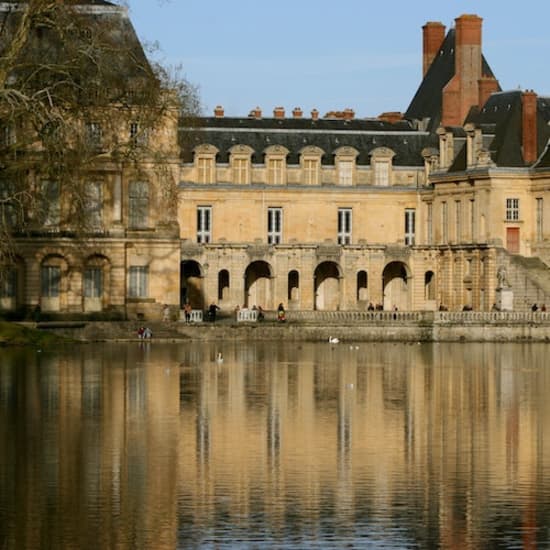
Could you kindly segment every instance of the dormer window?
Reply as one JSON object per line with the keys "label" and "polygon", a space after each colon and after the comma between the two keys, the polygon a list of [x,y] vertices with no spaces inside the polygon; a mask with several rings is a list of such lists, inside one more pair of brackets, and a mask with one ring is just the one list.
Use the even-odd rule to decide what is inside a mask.
{"label": "dormer window", "polygon": [[245,184],[249,184],[251,180],[251,158],[253,151],[251,148],[245,145],[236,145],[230,149],[230,163],[233,183],[242,185]]}
{"label": "dormer window", "polygon": [[355,182],[355,171],[356,159],[358,155],[358,151],[351,147],[340,147],[335,152],[335,162],[337,174],[337,181],[338,185],[347,186],[352,186]]}
{"label": "dormer window", "polygon": [[286,182],[286,158],[289,151],[284,147],[277,145],[268,147],[265,151],[265,161],[267,172],[267,183],[271,185],[284,185]]}
{"label": "dormer window", "polygon": [[197,146],[194,150],[194,161],[197,175],[196,178],[197,183],[202,184],[207,184],[216,183],[217,180],[216,175],[216,156],[218,152],[218,149],[212,145],[206,144]]}
{"label": "dormer window", "polygon": [[304,147],[300,152],[301,153],[302,181],[307,185],[320,185],[321,159],[324,152],[320,148],[313,146]]}
{"label": "dormer window", "polygon": [[392,161],[395,154],[391,149],[384,147],[379,147],[370,152],[371,159],[372,179],[372,184],[376,186],[388,186],[392,185]]}

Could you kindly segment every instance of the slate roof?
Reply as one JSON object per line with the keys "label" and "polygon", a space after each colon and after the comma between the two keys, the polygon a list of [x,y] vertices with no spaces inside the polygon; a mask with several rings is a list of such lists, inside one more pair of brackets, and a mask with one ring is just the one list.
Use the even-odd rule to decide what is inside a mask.
{"label": "slate roof", "polygon": [[[31,33],[12,74],[29,82],[34,78],[41,84],[63,78],[67,71],[72,71],[74,81],[81,81],[83,89],[92,81],[104,91],[108,90],[112,100],[117,99],[124,90],[135,92],[137,82],[151,81],[152,70],[143,49],[125,9],[105,0],[75,0],[69,4],[76,6],[76,11],[65,15],[72,17],[75,22],[75,29],[82,33],[64,42],[59,33],[45,26],[38,27]],[[6,44],[10,39],[22,11],[10,9],[9,3],[16,5],[26,2],[17,0],[0,3],[4,9],[0,9],[0,56]],[[87,49],[93,50],[95,62],[85,60]],[[76,60],[68,59],[72,54]]]}
{"label": "slate roof", "polygon": [[[427,130],[436,131],[441,122],[442,110],[442,93],[445,86],[455,74],[455,29],[451,29],[447,34],[438,53],[426,73],[417,91],[405,113],[405,117],[410,120],[420,120],[429,119]],[[493,72],[482,54],[482,76],[495,78]]]}
{"label": "slate roof", "polygon": [[372,119],[363,120],[357,119],[347,121],[323,119],[282,119],[266,118],[262,119],[225,117],[199,119],[197,128],[180,128],[183,162],[192,162],[194,147],[200,144],[212,144],[220,150],[216,161],[223,163],[229,162],[229,151],[233,146],[241,144],[250,146],[254,151],[252,163],[264,163],[264,150],[269,146],[280,145],[285,147],[290,151],[286,161],[290,164],[299,164],[300,150],[307,146],[315,146],[321,148],[325,153],[322,158],[323,165],[334,165],[334,151],[340,147],[347,146],[353,147],[359,151],[357,165],[370,165],[370,152],[379,147],[387,147],[396,153],[393,159],[394,166],[422,166],[424,162],[421,153],[425,147],[437,147],[437,136],[414,130],[409,123],[402,121],[395,124]]}

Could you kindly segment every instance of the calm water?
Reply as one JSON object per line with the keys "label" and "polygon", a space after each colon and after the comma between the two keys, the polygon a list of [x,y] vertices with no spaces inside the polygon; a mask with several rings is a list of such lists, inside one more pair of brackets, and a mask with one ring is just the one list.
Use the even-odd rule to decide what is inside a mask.
{"label": "calm water", "polygon": [[[429,345],[359,344],[358,349],[347,344],[207,344],[163,345],[149,344],[83,346],[52,352],[0,350],[0,550],[42,549],[309,548],[441,548],[464,549],[503,548],[550,548],[550,366],[547,345]],[[223,352],[224,363],[215,362],[217,351]]]}

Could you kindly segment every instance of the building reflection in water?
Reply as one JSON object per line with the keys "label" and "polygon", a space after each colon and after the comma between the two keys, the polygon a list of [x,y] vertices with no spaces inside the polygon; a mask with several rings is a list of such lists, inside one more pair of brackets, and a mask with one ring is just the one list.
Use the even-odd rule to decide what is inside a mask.
{"label": "building reflection in water", "polygon": [[[282,544],[329,540],[334,543],[379,542],[402,547],[481,548],[491,542],[535,548],[548,542],[550,518],[550,408],[550,372],[545,362],[545,345],[440,345],[362,344],[358,346],[315,344],[195,344],[163,346],[146,343],[134,346],[85,346],[53,354],[2,350],[0,371],[0,548],[81,547],[171,549],[183,544],[199,546],[253,540]],[[214,361],[218,351],[223,351],[224,363]]]}

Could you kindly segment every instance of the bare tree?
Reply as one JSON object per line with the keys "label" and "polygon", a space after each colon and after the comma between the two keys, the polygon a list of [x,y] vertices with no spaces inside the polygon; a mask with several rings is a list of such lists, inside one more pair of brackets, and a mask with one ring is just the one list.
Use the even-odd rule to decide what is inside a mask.
{"label": "bare tree", "polygon": [[16,249],[17,237],[51,228],[77,238],[94,230],[95,187],[89,184],[95,170],[103,164],[132,165],[138,172],[146,160],[149,167],[154,166],[169,204],[176,187],[165,160],[177,156],[177,140],[166,134],[166,120],[177,121],[180,115],[195,116],[200,109],[197,90],[184,79],[175,77],[170,71],[148,60],[123,7],[103,0],[8,0],[0,3],[0,258],[8,258]]}

